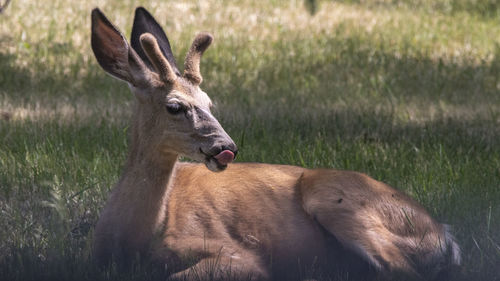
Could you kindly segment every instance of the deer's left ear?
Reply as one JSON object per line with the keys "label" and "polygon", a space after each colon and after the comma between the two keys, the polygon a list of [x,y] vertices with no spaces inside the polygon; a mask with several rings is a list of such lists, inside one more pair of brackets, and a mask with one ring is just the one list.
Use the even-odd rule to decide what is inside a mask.
{"label": "deer's left ear", "polygon": [[137,7],[135,12],[134,21],[132,29],[131,42],[131,46],[148,66],[153,70],[153,66],[144,50],[143,50],[140,37],[146,33],[153,35],[157,42],[159,49],[165,58],[166,58],[175,74],[180,77],[180,75],[169,41],[163,29],[148,11],[142,7]]}
{"label": "deer's left ear", "polygon": [[91,18],[92,22],[91,31],[91,43],[92,49],[99,64],[106,72],[114,77],[127,82],[137,87],[151,82],[151,73],[134,50],[130,48],[125,38],[120,32],[104,15],[97,7],[92,11]]}

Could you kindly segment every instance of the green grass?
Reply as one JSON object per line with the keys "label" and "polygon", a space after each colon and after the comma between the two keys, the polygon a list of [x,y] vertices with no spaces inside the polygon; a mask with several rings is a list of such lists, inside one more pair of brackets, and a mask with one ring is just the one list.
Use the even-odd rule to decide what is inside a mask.
{"label": "green grass", "polygon": [[195,33],[204,30],[213,32],[216,41],[202,59],[203,88],[217,104],[216,115],[241,149],[237,160],[290,164],[311,167],[327,167],[360,171],[403,190],[421,202],[438,220],[452,225],[463,251],[463,265],[460,280],[500,280],[500,45],[499,4],[492,0],[478,1],[322,1],[316,14],[311,16],[300,1],[193,1],[180,3],[172,1],[31,1],[13,0],[0,20],[0,280],[154,280],[156,274],[140,267],[125,275],[114,270],[103,272],[89,264],[92,230],[108,192],[119,176],[127,153],[127,133],[133,99],[126,86],[106,75],[98,66],[90,49],[90,10],[97,5],[129,36],[135,5],[145,5],[166,29],[179,62],[183,58]]}

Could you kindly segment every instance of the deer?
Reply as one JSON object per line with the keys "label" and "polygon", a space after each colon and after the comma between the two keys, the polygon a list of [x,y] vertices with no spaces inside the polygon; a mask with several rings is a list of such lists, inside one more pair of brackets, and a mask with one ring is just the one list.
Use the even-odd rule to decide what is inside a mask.
{"label": "deer", "polygon": [[[126,265],[137,256],[166,267],[167,277],[184,280],[214,280],[226,278],[229,271],[236,280],[270,280],[293,277],[294,268],[311,268],[316,266],[324,272],[358,269],[362,278],[371,278],[401,274],[415,278],[433,278],[460,264],[460,248],[447,225],[439,223],[417,202],[402,192],[359,172],[330,169],[309,169],[295,166],[258,163],[232,163],[238,152],[238,147],[211,112],[212,101],[200,87],[203,80],[200,70],[201,57],[213,40],[213,36],[205,32],[197,33],[185,58],[183,73],[179,70],[168,39],[160,25],[144,7],[137,7],[135,13],[130,43],[97,7],[91,12],[91,47],[99,65],[110,75],[127,83],[136,100],[133,111],[128,158],[118,183],[114,186],[95,227],[93,243],[93,257],[100,265],[116,261]],[[180,156],[192,159],[196,163],[179,161]],[[210,273],[205,268],[215,264]]]}

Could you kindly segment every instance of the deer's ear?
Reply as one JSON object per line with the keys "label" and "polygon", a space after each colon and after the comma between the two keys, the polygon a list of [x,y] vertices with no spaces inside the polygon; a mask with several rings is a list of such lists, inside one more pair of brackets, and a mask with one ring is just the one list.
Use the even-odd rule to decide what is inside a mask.
{"label": "deer's ear", "polygon": [[92,49],[99,64],[106,72],[115,77],[135,85],[139,84],[149,79],[149,72],[140,58],[129,46],[125,38],[120,32],[104,15],[97,7],[92,11],[91,18],[91,43]]}
{"label": "deer's ear", "polygon": [[181,76],[179,71],[173,54],[171,48],[169,41],[165,33],[161,27],[158,23],[153,17],[145,8],[141,7],[137,7],[135,13],[133,26],[132,30],[131,41],[131,46],[137,53],[140,57],[148,66],[153,71],[153,66],[141,46],[140,38],[142,34],[149,33],[153,35],[156,39],[162,53],[169,63],[172,69],[177,76]]}

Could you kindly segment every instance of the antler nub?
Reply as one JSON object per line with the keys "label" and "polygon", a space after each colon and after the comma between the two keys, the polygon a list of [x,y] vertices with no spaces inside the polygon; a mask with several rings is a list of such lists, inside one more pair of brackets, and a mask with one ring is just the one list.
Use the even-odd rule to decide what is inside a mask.
{"label": "antler nub", "polygon": [[186,57],[184,65],[184,77],[196,85],[201,84],[202,78],[200,71],[200,63],[201,57],[204,51],[209,47],[213,40],[213,36],[208,33],[203,32],[198,34],[195,38],[189,51]]}
{"label": "antler nub", "polygon": [[158,44],[156,39],[151,33],[145,33],[140,36],[141,45],[145,52],[147,56],[159,74],[161,79],[165,82],[172,84],[177,77],[171,66],[167,60],[163,55]]}

